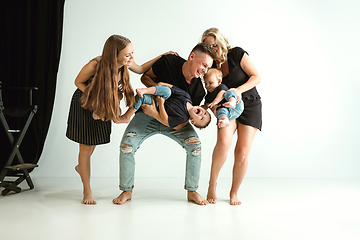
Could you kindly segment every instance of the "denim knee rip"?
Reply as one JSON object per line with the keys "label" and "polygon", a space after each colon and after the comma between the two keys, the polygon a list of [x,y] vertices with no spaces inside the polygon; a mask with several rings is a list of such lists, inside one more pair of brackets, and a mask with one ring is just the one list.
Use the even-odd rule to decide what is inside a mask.
{"label": "denim knee rip", "polygon": [[189,137],[185,139],[185,143],[188,145],[195,145],[200,144],[200,142],[199,138],[195,136],[190,136],[192,137]]}
{"label": "denim knee rip", "polygon": [[134,132],[131,132],[127,133],[128,138],[129,137],[133,137],[138,135],[138,133]]}
{"label": "denim knee rip", "polygon": [[[199,145],[200,143],[200,141],[198,137],[196,136],[192,136],[190,137],[189,137],[185,139],[185,143],[189,146],[190,145]],[[197,156],[200,155],[201,151],[201,147],[197,149],[191,152],[191,153],[193,156]]]}
{"label": "denim knee rip", "polygon": [[200,155],[201,151],[201,148],[197,149],[191,152],[193,153],[190,153],[194,156],[196,156]]}
{"label": "denim knee rip", "polygon": [[124,154],[129,153],[133,152],[132,151],[132,146],[127,145],[125,144],[121,144],[121,150]]}

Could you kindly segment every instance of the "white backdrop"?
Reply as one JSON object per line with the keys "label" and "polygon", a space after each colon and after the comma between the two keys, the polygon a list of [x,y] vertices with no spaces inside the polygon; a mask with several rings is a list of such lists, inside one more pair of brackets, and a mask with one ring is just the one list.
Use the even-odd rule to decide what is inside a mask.
{"label": "white backdrop", "polygon": [[[262,78],[258,89],[263,101],[263,131],[257,133],[252,147],[247,177],[347,178],[360,178],[359,127],[360,120],[359,107],[360,99],[357,95],[359,90],[359,75],[356,67],[360,61],[360,35],[358,29],[360,25],[359,1],[344,0],[340,1],[330,0],[307,1],[303,0],[213,1],[184,0],[180,1],[156,0],[151,1],[143,0],[124,1],[112,0],[67,0],[65,6],[62,51],[58,75],[56,96],[52,119],[44,150],[39,162],[40,166],[31,175],[41,177],[76,177],[74,167],[77,163],[78,145],[65,137],[67,116],[71,97],[75,89],[74,79],[84,64],[94,57],[101,54],[103,45],[108,37],[113,34],[123,35],[131,39],[135,50],[135,61],[140,64],[171,49],[186,59],[192,47],[199,42],[202,32],[210,27],[218,27],[229,39],[232,46],[239,46],[248,51]],[[158,135],[146,140],[136,154],[136,177],[184,177],[185,152],[179,145],[163,136]],[[92,158],[92,177],[118,177],[119,142],[127,125],[114,125],[110,144],[97,147]],[[214,120],[209,128],[198,132],[202,141],[203,156],[201,172],[201,179],[209,177],[212,150],[216,140],[216,129]],[[219,177],[230,177],[233,160],[233,145]],[[140,76],[132,73],[131,80],[134,88],[142,87]]]}

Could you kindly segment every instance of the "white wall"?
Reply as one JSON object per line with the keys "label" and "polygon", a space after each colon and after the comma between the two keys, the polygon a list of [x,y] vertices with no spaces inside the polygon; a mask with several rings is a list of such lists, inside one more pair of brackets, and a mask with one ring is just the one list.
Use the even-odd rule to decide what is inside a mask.
{"label": "white wall", "polygon": [[[180,1],[156,0],[151,1],[143,0],[124,1],[108,0],[67,0],[65,6],[62,52],[57,83],[57,90],[52,120],[45,147],[37,168],[31,175],[44,177],[51,176],[68,177],[77,175],[72,168],[77,164],[78,145],[65,137],[67,116],[71,97],[75,88],[73,81],[83,65],[101,53],[104,42],[111,34],[121,34],[131,39],[135,50],[135,60],[139,64],[169,50],[177,51],[185,59],[194,45],[199,42],[202,32],[210,27],[218,27],[229,39],[232,46],[240,46],[247,50],[261,75],[262,81],[258,88],[263,100],[263,131],[257,133],[253,144],[247,177],[349,178],[360,178],[359,127],[360,120],[359,107],[359,76],[355,68],[359,63],[360,21],[358,1],[345,0],[341,1],[329,0],[308,1],[304,0],[284,1],[280,0],[270,1],[265,0],[251,1],[206,1],[186,0]],[[146,140],[136,155],[137,164],[136,177],[184,177],[185,151],[174,142],[160,135]],[[97,147],[92,159],[92,177],[118,177],[118,167],[119,143],[126,125],[114,125],[110,144]],[[212,149],[216,140],[216,128],[213,123],[208,129],[198,131],[203,144],[202,178],[209,178]],[[220,177],[230,177],[233,158],[233,145]],[[132,74],[131,79],[134,88],[141,87],[140,75]]]}

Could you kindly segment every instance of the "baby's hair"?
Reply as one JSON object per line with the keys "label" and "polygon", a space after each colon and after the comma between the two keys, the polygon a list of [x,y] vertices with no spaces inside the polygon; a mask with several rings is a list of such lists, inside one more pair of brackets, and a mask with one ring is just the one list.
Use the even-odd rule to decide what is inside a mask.
{"label": "baby's hair", "polygon": [[215,68],[210,68],[212,69],[209,69],[205,75],[203,77],[204,81],[206,77],[213,73],[214,73],[217,79],[221,81],[223,77],[223,75],[221,71]]}
{"label": "baby's hair", "polygon": [[211,121],[211,116],[208,111],[206,109],[207,114],[209,114],[210,118],[209,116],[209,120],[207,123],[206,121],[204,125],[197,124],[193,124],[194,126],[201,130],[202,129],[207,128]]}

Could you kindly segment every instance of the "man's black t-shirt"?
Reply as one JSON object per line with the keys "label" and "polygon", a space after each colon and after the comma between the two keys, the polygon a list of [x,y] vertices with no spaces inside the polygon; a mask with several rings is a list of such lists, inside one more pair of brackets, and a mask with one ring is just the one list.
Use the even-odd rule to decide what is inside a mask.
{"label": "man's black t-shirt", "polygon": [[169,55],[164,55],[158,60],[153,64],[152,68],[153,72],[157,77],[156,79],[153,79],[155,83],[162,82],[171,84],[185,91],[189,94],[194,105],[200,105],[202,100],[205,95],[205,91],[200,78],[196,78],[192,79],[192,83],[190,84],[187,83],[184,76],[182,72],[182,67],[186,60],[178,56],[167,54]]}

